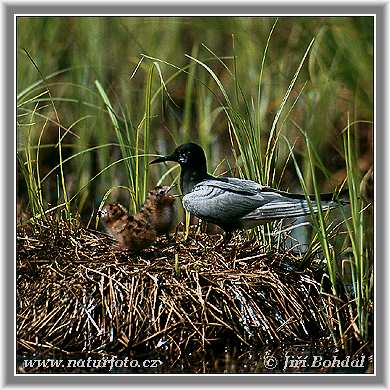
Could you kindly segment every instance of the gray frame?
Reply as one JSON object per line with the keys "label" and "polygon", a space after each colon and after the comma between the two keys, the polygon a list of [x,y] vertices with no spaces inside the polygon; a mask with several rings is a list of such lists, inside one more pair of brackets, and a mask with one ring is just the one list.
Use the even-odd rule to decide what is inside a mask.
{"label": "gray frame", "polygon": [[[218,384],[229,385],[248,384],[275,385],[320,384],[352,384],[360,386],[385,384],[386,353],[385,348],[385,312],[384,297],[386,297],[385,269],[389,269],[385,255],[385,213],[384,180],[385,168],[383,163],[385,155],[386,127],[385,114],[386,57],[385,37],[387,17],[387,2],[380,4],[376,2],[353,5],[348,4],[316,3],[309,4],[300,2],[292,3],[271,2],[264,5],[249,3],[219,5],[215,3],[204,5],[196,5],[190,2],[186,6],[169,3],[146,3],[142,5],[126,5],[122,3],[106,5],[99,3],[95,5],[81,4],[77,5],[68,5],[64,2],[49,5],[40,3],[33,4],[25,3],[1,3],[4,49],[3,78],[5,87],[2,92],[5,109],[3,120],[3,161],[2,168],[5,180],[5,196],[3,205],[15,204],[15,152],[10,145],[15,145],[14,122],[14,82],[12,75],[14,74],[14,14],[126,14],[130,15],[151,13],[163,15],[176,14],[264,14],[298,14],[302,15],[319,14],[333,15],[342,14],[354,15],[365,14],[372,14],[376,16],[376,125],[375,142],[375,164],[376,186],[375,211],[380,210],[376,215],[375,231],[376,237],[376,274],[376,352],[375,365],[376,375],[368,376],[351,376],[343,375],[335,376],[289,375],[277,376],[271,375],[243,376],[196,375],[190,376],[165,374],[164,376],[138,376],[94,375],[64,376],[58,377],[54,375],[33,377],[14,374],[14,337],[14,319],[15,314],[14,295],[15,283],[14,279],[15,237],[15,221],[11,230],[8,225],[3,225],[6,245],[3,260],[3,300],[5,311],[4,316],[3,341],[4,370],[3,384],[12,385],[39,384],[89,384],[97,385],[120,384],[177,385],[196,384]],[[14,221],[15,213],[11,207],[6,207],[4,221]]]}

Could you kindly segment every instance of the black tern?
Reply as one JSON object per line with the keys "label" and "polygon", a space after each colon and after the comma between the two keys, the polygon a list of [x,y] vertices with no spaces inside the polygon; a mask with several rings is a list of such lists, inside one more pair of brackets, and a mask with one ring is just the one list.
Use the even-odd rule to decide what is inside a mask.
{"label": "black tern", "polygon": [[[202,220],[213,223],[221,227],[225,232],[225,242],[230,239],[233,231],[241,229],[249,229],[279,219],[303,216],[311,213],[310,207],[304,194],[293,194],[262,185],[250,180],[228,177],[215,177],[207,173],[207,164],[204,151],[199,145],[192,143],[179,145],[171,155],[160,157],[154,160],[150,164],[172,161],[180,164],[181,168],[180,186],[183,194],[183,205],[186,210]],[[322,194],[321,199],[321,206],[323,210],[335,208],[343,204],[333,200],[333,194]],[[314,212],[318,212],[315,198],[311,195],[311,206]]]}

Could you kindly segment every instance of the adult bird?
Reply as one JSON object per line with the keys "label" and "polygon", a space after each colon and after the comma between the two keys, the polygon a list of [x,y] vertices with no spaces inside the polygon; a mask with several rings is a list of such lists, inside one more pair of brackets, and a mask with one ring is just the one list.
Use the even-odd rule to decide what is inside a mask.
{"label": "adult bird", "polygon": [[[249,229],[277,219],[303,216],[311,213],[311,207],[314,212],[319,212],[313,195],[310,206],[304,194],[293,194],[262,185],[250,180],[228,177],[215,177],[207,173],[207,164],[204,151],[199,145],[192,143],[179,145],[171,155],[160,157],[154,160],[150,164],[172,161],[180,164],[181,168],[180,186],[183,194],[183,205],[185,209],[202,220],[213,223],[221,227],[225,232],[225,242],[230,239],[233,231],[240,229]],[[338,207],[340,203],[332,200],[333,194],[325,194],[320,197],[322,210]]]}

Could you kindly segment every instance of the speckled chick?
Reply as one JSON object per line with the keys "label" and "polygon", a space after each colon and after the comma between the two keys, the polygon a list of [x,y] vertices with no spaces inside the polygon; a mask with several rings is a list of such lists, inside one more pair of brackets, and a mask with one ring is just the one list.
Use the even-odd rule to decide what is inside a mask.
{"label": "speckled chick", "polygon": [[117,242],[122,249],[137,251],[144,249],[153,244],[156,239],[156,230],[152,227],[144,213],[139,213],[134,216],[129,215],[124,207],[118,203],[106,204],[99,214],[104,224],[106,229]]}
{"label": "speckled chick", "polygon": [[175,226],[177,218],[177,209],[175,205],[176,196],[168,194],[172,187],[164,186],[165,187],[158,186],[149,192],[148,196],[140,212],[147,214],[148,220],[155,230],[158,235],[168,234],[172,232]]}
{"label": "speckled chick", "polygon": [[162,187],[158,186],[149,192],[148,196],[140,212],[133,216],[129,215],[126,209],[118,203],[106,204],[99,214],[107,230],[118,242],[121,248],[131,250],[138,251],[147,248],[155,242],[157,235],[168,234],[173,230],[176,221],[177,211],[174,202],[176,197],[168,194],[170,187]]}

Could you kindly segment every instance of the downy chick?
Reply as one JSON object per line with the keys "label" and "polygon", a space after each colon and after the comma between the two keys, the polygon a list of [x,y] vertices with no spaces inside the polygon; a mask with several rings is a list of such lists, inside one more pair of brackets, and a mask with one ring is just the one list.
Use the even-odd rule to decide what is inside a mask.
{"label": "downy chick", "polygon": [[157,186],[150,192],[141,210],[144,213],[148,216],[148,220],[155,230],[157,235],[169,234],[174,229],[177,216],[177,210],[175,206],[175,201],[176,197],[167,193],[171,190],[171,187],[163,186],[165,187]]}
{"label": "downy chick", "polygon": [[156,230],[152,227],[143,213],[139,213],[134,216],[129,215],[126,209],[118,203],[106,204],[103,209],[98,213],[103,222],[106,229],[117,242],[122,249],[138,251],[146,248],[153,244],[156,239]]}
{"label": "downy chick", "polygon": [[140,212],[133,216],[129,215],[124,207],[118,203],[107,204],[99,213],[108,231],[118,242],[121,248],[136,251],[144,249],[150,246],[155,242],[157,235],[168,234],[173,229],[176,219],[175,196],[167,194],[171,187],[161,187],[159,186],[150,192]]}

